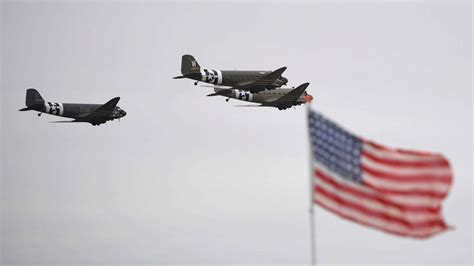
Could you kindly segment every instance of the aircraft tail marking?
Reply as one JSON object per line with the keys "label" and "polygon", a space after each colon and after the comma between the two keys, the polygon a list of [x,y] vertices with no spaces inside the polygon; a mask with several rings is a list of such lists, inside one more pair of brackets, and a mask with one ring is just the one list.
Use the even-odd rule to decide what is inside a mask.
{"label": "aircraft tail marking", "polygon": [[[46,102],[44,100],[36,89],[30,88],[28,90],[27,88],[26,99],[26,105],[28,108],[23,108],[28,110],[32,109],[30,107],[32,107],[36,105],[42,105]],[[21,111],[27,111],[25,110],[21,109],[23,110]],[[30,109],[28,109],[29,107]]]}
{"label": "aircraft tail marking", "polygon": [[201,68],[200,66],[194,57],[191,55],[190,55],[187,54],[182,56],[181,68],[181,72],[184,76],[191,73],[200,73]]}

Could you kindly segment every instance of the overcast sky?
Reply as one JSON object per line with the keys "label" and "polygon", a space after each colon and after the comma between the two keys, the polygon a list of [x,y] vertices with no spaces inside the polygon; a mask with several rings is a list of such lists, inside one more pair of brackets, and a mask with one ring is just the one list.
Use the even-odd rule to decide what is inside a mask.
{"label": "overcast sky", "polygon": [[[360,136],[391,146],[439,152],[449,157],[455,174],[453,187],[442,207],[446,221],[456,229],[423,241],[397,237],[346,221],[320,208],[316,208],[317,257],[320,264],[471,264],[473,251],[472,180],[471,5],[469,1],[376,3],[280,3],[276,4],[193,2],[170,3],[156,2],[129,3],[84,1],[68,2],[7,2],[2,6],[1,161],[1,259],[6,264],[138,264],[142,263],[163,264],[302,264],[310,262],[308,207],[309,174],[308,145],[304,107],[282,111],[266,108],[237,108],[237,100],[226,103],[223,97],[205,97],[211,88],[195,87],[190,80],[172,80],[180,71],[181,54],[192,53],[202,67],[218,69],[271,70],[287,65],[286,76],[293,87],[310,81],[308,92],[314,96],[313,106]],[[46,115],[37,117],[35,112],[17,112],[25,103],[25,89],[35,87],[47,101],[103,103],[116,96],[122,97],[119,105],[129,114],[120,121],[94,127],[87,124],[53,124],[48,122],[64,119]]]}

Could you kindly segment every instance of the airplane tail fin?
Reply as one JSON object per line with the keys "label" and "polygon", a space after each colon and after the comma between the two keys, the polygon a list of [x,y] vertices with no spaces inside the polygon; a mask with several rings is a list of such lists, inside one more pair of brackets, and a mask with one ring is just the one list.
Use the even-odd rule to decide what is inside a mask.
{"label": "airplane tail fin", "polygon": [[36,89],[30,88],[28,88],[26,94],[26,106],[28,107],[32,107],[36,105],[40,105],[44,104],[45,101],[44,100]]}
{"label": "airplane tail fin", "polygon": [[188,55],[188,54],[182,56],[181,71],[182,75],[186,75],[192,73],[199,73],[200,71],[200,66],[196,60],[192,55]]}

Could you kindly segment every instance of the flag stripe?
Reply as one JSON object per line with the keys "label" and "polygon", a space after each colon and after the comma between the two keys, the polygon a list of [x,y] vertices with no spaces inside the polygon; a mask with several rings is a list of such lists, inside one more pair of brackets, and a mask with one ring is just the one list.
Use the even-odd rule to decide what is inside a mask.
{"label": "flag stripe", "polygon": [[334,188],[326,184],[321,182],[315,189],[315,193],[321,193],[325,195],[336,195],[347,202],[351,202],[357,205],[372,211],[388,217],[393,217],[407,222],[407,226],[413,223],[422,223],[428,221],[442,220],[441,214],[439,212],[433,213],[428,213],[412,212],[397,209],[377,202],[356,197],[346,193],[337,193]]}
{"label": "flag stripe", "polygon": [[398,153],[398,152],[388,150],[378,149],[366,143],[364,143],[363,148],[364,152],[367,152],[376,157],[391,160],[395,160],[405,162],[438,162],[443,159],[443,157],[439,155],[425,156],[420,156],[409,154]]}
{"label": "flag stripe", "polygon": [[442,156],[442,155],[434,153],[417,151],[410,150],[406,149],[394,148],[390,148],[374,142],[372,141],[366,140],[362,140],[365,144],[374,148],[381,151],[384,151],[392,153],[402,155],[407,155],[420,158],[433,158],[431,159],[443,157]]}
{"label": "flag stripe", "polygon": [[388,195],[397,195],[409,197],[420,197],[418,196],[429,197],[440,200],[444,199],[447,194],[447,189],[448,191],[449,187],[445,187],[445,191],[444,189],[443,192],[439,192],[435,190],[431,189],[411,189],[399,191],[395,190],[387,189],[384,188],[379,186],[377,187],[372,187],[372,185],[364,180],[364,185],[373,188],[371,189],[375,189],[379,192]]}
{"label": "flag stripe", "polygon": [[402,174],[403,170],[395,172],[383,171],[375,169],[373,165],[368,165],[364,160],[361,166],[363,172],[366,172],[375,178],[389,180],[407,182],[427,182],[425,181],[438,183],[451,184],[451,175],[448,173],[442,173],[439,175],[428,174],[422,173],[415,174],[415,173],[410,174],[406,172]]}
{"label": "flag stripe", "polygon": [[[321,169],[317,169],[315,175],[318,180],[330,185],[335,188],[342,193],[347,193],[365,200],[369,200],[395,208],[400,210],[424,213],[438,213],[440,209],[436,207],[432,208],[427,208],[426,206],[412,205],[403,205],[399,203],[390,200],[375,191],[363,191],[352,186],[353,187],[348,186],[342,182],[341,183],[339,178],[335,178],[324,173]],[[315,182],[317,186],[320,182]]]}
{"label": "flag stripe", "polygon": [[433,178],[440,177],[450,176],[451,174],[450,168],[443,166],[444,167],[435,166],[427,168],[428,167],[422,167],[400,166],[394,166],[388,165],[372,160],[368,157],[362,156],[361,159],[361,163],[366,166],[372,169],[384,172],[391,173],[404,177],[412,178],[414,176],[432,176]]}
{"label": "flag stripe", "polygon": [[377,153],[370,152],[369,150],[363,149],[362,154],[364,157],[369,159],[374,162],[389,166],[400,167],[413,167],[420,168],[443,167],[449,167],[448,161],[443,158],[439,158],[439,160],[429,161],[418,161],[398,160],[385,157],[377,155]]}
{"label": "flag stripe", "polygon": [[447,194],[450,187],[450,183],[443,183],[435,182],[431,183],[427,182],[402,182],[395,180],[388,180],[377,178],[366,172],[364,172],[364,183],[370,185],[371,188],[382,191],[390,191],[393,193],[403,193],[409,191],[432,191],[438,193]]}
{"label": "flag stripe", "polygon": [[326,191],[320,186],[317,186],[316,195],[323,195],[327,199],[331,201],[339,206],[353,210],[358,212],[366,216],[376,218],[391,223],[403,226],[407,228],[421,228],[430,227],[438,225],[444,225],[443,221],[438,217],[434,219],[427,219],[430,217],[426,215],[425,219],[416,222],[407,220],[406,217],[402,218],[397,217],[392,215],[387,212],[380,212],[369,209],[362,205],[344,199],[339,195],[333,194]]}
{"label": "flag stripe", "polygon": [[384,231],[389,233],[396,234],[402,236],[408,236],[420,238],[425,238],[437,233],[441,232],[446,230],[446,226],[435,226],[433,227],[415,230],[410,230],[402,226],[386,222],[386,221],[370,217],[364,215],[359,212],[346,208],[343,206],[339,206],[328,200],[323,196],[316,194],[315,199],[315,203],[340,216],[349,220]]}

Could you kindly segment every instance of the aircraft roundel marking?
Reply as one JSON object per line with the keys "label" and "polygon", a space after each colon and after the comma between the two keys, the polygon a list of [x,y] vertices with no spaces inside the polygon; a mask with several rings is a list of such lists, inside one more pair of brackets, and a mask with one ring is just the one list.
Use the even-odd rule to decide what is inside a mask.
{"label": "aircraft roundel marking", "polygon": [[238,92],[238,99],[241,100],[247,101],[251,101],[253,100],[253,96],[252,93],[251,93],[247,91],[242,91],[242,90]]}
{"label": "aircraft roundel marking", "polygon": [[61,116],[63,115],[64,109],[62,103],[58,103],[48,102],[46,103],[45,104],[45,112],[49,114]]}
{"label": "aircraft roundel marking", "polygon": [[218,70],[212,70],[204,69],[200,71],[201,73],[201,80],[204,82],[218,85],[221,84],[222,84],[222,72]]}

